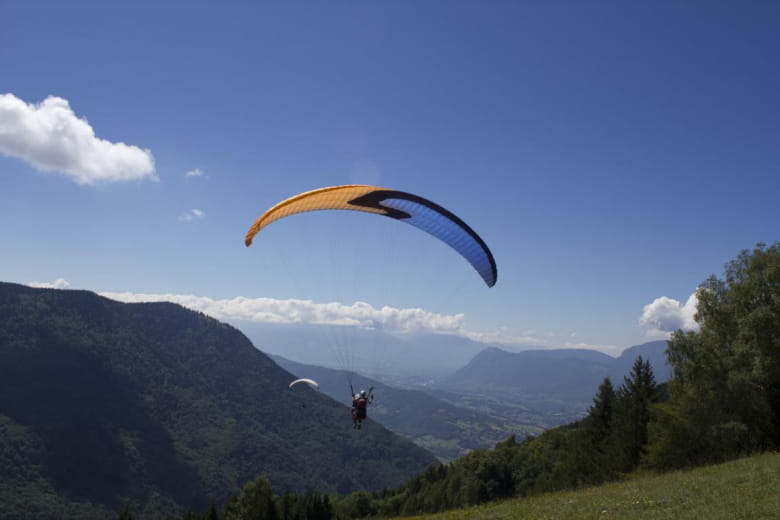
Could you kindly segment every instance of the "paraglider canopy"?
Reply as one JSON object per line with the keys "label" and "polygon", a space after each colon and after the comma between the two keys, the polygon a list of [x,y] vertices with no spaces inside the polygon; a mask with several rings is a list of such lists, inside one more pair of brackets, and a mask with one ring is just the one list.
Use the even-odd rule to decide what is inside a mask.
{"label": "paraglider canopy", "polygon": [[417,195],[400,191],[368,185],[344,185],[317,189],[296,195],[280,202],[261,215],[254,223],[246,234],[245,241],[246,246],[250,246],[255,236],[262,228],[279,219],[299,213],[320,210],[350,210],[378,214],[404,222],[416,227],[443,241],[466,259],[482,278],[489,288],[496,284],[497,274],[496,263],[490,250],[480,236],[460,218],[438,204]]}
{"label": "paraglider canopy", "polygon": [[300,378],[302,379],[297,379],[293,381],[289,384],[289,388],[291,388],[295,385],[301,383],[306,383],[313,388],[318,390],[319,388],[319,384],[315,381],[311,379],[305,378]]}

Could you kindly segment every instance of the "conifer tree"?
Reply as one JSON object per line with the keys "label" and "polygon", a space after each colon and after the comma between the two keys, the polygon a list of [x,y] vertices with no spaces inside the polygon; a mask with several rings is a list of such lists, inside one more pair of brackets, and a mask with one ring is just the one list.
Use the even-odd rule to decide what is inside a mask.
{"label": "conifer tree", "polygon": [[648,424],[650,419],[651,405],[658,401],[660,395],[650,363],[639,356],[635,361],[629,376],[624,377],[624,382],[616,393],[615,427],[613,431],[613,436],[622,458],[619,469],[625,471],[635,468],[639,463],[644,448],[648,441]]}
{"label": "conifer tree", "polygon": [[216,507],[213,501],[212,501],[209,507],[206,511],[202,516],[202,520],[219,520],[219,515]]}
{"label": "conifer tree", "polygon": [[593,399],[593,403],[589,409],[586,421],[586,425],[596,445],[600,445],[608,437],[612,427],[612,418],[614,410],[616,396],[613,386],[609,377],[606,377],[600,385],[597,394]]}
{"label": "conifer tree", "polygon": [[134,518],[131,510],[129,505],[126,505],[122,511],[118,514],[118,520],[133,520]]}

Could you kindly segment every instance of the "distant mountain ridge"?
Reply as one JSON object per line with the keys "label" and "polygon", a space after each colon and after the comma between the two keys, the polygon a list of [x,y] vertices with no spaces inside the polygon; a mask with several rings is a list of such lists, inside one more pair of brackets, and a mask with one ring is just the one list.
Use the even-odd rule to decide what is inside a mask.
{"label": "distant mountain ridge", "polygon": [[464,367],[449,377],[437,382],[436,386],[460,393],[472,393],[492,395],[528,402],[543,402],[553,405],[557,402],[566,407],[588,405],[605,377],[610,377],[615,387],[620,385],[638,355],[651,363],[658,384],[670,378],[670,370],[665,357],[666,341],[655,341],[628,348],[617,359],[597,351],[580,349],[534,350],[519,352],[509,352],[493,347],[483,350]]}
{"label": "distant mountain ridge", "polygon": [[436,377],[449,374],[464,366],[476,355],[485,348],[486,344],[458,336],[441,334],[425,333],[396,334],[379,329],[362,329],[357,327],[302,324],[287,324],[234,321],[234,325],[247,335],[257,347],[266,352],[277,355],[294,362],[326,367],[394,378],[413,377]]}
{"label": "distant mountain ridge", "polygon": [[233,325],[240,329],[261,350],[293,362],[355,372],[381,379],[386,382],[403,381],[411,384],[427,379],[442,381],[460,370],[478,370],[474,365],[475,360],[486,353],[500,351],[509,354],[522,354],[539,363],[552,362],[556,359],[578,359],[607,366],[609,376],[623,375],[639,353],[650,360],[660,379],[668,378],[664,355],[665,341],[656,341],[627,348],[618,359],[595,350],[581,349],[541,349],[537,346],[516,345],[509,349],[502,345],[479,342],[461,336],[418,332],[400,334],[377,329],[362,329],[357,327],[318,325],[302,323],[266,323],[242,321],[232,321]]}
{"label": "distant mountain ridge", "polygon": [[359,489],[379,489],[401,483],[436,461],[431,454],[370,421],[366,426],[370,434],[352,431],[348,408],[324,395],[311,391],[305,410],[289,404],[296,396],[287,388],[291,375],[258,350],[236,328],[171,303],[123,304],[88,292],[40,289],[0,282],[0,517],[16,518],[21,510],[40,518],[105,518],[130,502],[137,518],[157,518],[186,509],[204,510],[210,497],[219,504],[260,473],[280,492],[313,490],[344,493]]}

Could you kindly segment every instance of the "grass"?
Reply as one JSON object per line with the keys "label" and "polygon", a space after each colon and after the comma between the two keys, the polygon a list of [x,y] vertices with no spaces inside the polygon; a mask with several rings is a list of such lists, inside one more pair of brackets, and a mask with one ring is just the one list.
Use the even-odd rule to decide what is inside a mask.
{"label": "grass", "polygon": [[635,475],[624,481],[578,490],[510,500],[459,510],[423,516],[405,517],[405,520],[462,519],[478,520],[485,519],[597,519],[601,520],[614,519],[707,519],[780,519],[780,453],[771,453],[745,458],[722,464],[662,474]]}

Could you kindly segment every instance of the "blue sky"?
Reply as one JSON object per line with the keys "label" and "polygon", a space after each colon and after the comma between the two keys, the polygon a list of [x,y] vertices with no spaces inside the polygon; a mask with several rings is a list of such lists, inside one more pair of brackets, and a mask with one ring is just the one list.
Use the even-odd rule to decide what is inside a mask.
{"label": "blue sky", "polygon": [[[65,286],[123,295],[125,300],[160,294],[223,318],[312,319],[343,314],[396,324],[413,315],[418,327],[539,346],[593,346],[609,352],[656,338],[663,330],[690,324],[691,296],[698,284],[746,247],[777,241],[780,218],[780,5],[776,2],[447,2],[0,2],[0,221],[0,280]],[[371,216],[318,213],[275,223],[248,250],[242,243],[247,228],[269,206],[300,191],[346,183],[374,184],[424,195],[459,215],[484,238],[498,261],[498,283],[490,290],[457,254],[409,226]],[[327,310],[318,305],[334,301],[345,305]]]}

